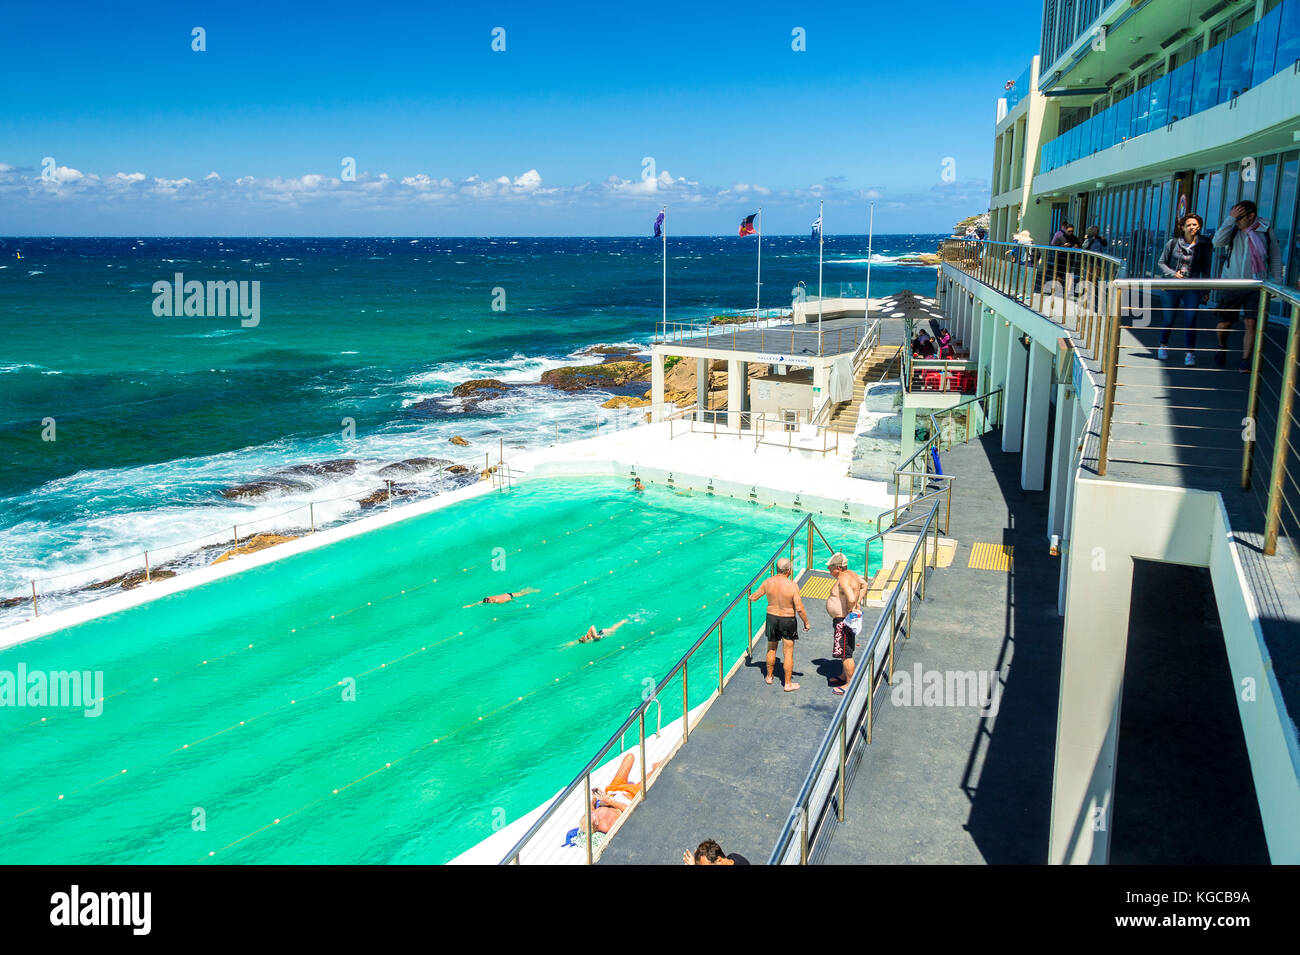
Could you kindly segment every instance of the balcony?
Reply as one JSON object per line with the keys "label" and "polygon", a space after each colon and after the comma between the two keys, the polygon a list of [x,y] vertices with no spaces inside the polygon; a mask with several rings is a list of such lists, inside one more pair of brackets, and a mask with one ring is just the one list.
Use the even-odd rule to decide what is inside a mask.
{"label": "balcony", "polygon": [[1234,35],[1199,56],[1042,146],[1039,170],[1042,174],[1224,103],[1300,61],[1300,0],[1285,0],[1260,21]]}

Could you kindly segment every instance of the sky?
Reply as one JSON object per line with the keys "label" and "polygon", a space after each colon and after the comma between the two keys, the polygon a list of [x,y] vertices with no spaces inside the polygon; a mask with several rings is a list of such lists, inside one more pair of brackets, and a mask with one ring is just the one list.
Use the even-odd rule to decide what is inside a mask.
{"label": "sky", "polygon": [[73,2],[9,5],[0,39],[0,235],[638,235],[666,205],[670,234],[725,234],[761,205],[766,234],[805,234],[824,200],[826,233],[865,233],[872,201],[878,233],[947,232],[959,218],[988,209],[996,102],[1006,81],[1020,76],[1038,47],[1042,5],[1022,2],[983,12],[967,3],[583,3],[131,2]]}

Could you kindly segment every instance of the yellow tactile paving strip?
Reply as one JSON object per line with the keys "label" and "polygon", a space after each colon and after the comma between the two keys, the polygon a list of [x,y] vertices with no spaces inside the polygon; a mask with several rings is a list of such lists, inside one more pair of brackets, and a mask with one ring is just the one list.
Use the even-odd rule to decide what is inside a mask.
{"label": "yellow tactile paving strip", "polygon": [[1012,563],[1013,546],[990,543],[973,543],[968,565],[969,568],[976,569],[1002,571],[1010,571]]}
{"label": "yellow tactile paving strip", "polygon": [[828,577],[811,577],[802,585],[800,593],[803,598],[821,599],[829,597],[835,580]]}

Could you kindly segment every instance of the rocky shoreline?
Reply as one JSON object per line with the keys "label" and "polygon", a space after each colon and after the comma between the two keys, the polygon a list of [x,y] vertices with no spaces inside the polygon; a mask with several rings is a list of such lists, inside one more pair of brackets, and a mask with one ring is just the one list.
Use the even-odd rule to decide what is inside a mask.
{"label": "rocky shoreline", "polygon": [[[421,456],[386,463],[356,458],[337,458],[291,465],[218,490],[220,497],[233,503],[255,505],[318,488],[322,479],[372,473],[384,484],[354,499],[361,512],[461,487],[490,478],[496,467],[457,462],[450,458]],[[595,391],[615,392],[602,406],[610,409],[644,407],[651,404],[649,355],[637,346],[596,344],[579,351],[575,364],[545,371],[537,382],[511,383],[491,378],[470,379],[455,386],[449,396],[458,403],[458,413],[482,412],[484,404],[521,389],[544,387],[571,394]],[[62,606],[65,600],[118,589],[127,590],[291,541],[311,532],[309,526],[285,528],[199,547],[145,570],[141,567],[105,579],[42,595],[41,600],[53,598]],[[668,359],[665,376],[665,400],[684,407],[695,403],[695,362]],[[720,407],[726,402],[727,378],[725,362],[714,362],[707,377],[708,407]],[[405,410],[416,415],[449,414],[446,395],[420,401]],[[30,595],[0,599],[0,609],[14,608],[31,602]],[[471,442],[459,434],[448,439],[449,449],[471,448]],[[714,316],[714,323],[731,323],[734,317]],[[766,369],[753,368],[751,376]],[[733,321],[751,320],[737,315]]]}

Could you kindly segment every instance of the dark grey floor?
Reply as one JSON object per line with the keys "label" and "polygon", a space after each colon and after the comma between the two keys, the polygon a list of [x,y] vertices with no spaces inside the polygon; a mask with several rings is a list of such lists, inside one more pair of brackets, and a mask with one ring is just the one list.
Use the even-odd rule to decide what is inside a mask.
{"label": "dark grey floor", "polygon": [[[995,713],[985,716],[977,706],[922,706],[894,704],[887,687],[878,696],[873,740],[854,769],[843,822],[838,824],[821,861],[829,864],[894,863],[1042,863],[1046,861],[1062,629],[1056,606],[1059,562],[1046,554],[1046,492],[1023,492],[1019,486],[1020,454],[1002,454],[997,432],[943,454],[944,472],[956,475],[951,535],[960,541],[952,566],[929,577],[926,602],[916,604],[914,631],[899,653],[895,686],[912,679],[917,664],[927,671],[998,671],[1002,686]],[[1010,573],[968,567],[973,542],[1010,544],[1016,550]]]}
{"label": "dark grey floor", "polygon": [[802,689],[789,693],[782,691],[783,667],[779,652],[774,682],[767,686],[763,673],[766,644],[761,638],[755,645],[753,660],[733,675],[722,696],[714,702],[679,753],[665,767],[644,801],[629,817],[602,854],[601,864],[680,864],[683,850],[692,849],[707,837],[715,840],[728,852],[738,852],[755,863],[766,862],[839,701],[826,682],[839,673],[839,664],[831,659],[830,622],[821,600],[807,599],[805,603],[813,630],[804,632],[801,625],[795,647],[794,677]]}
{"label": "dark grey floor", "polygon": [[1231,674],[1208,569],[1151,561],[1136,561],[1124,677],[1111,825],[1109,861],[1113,864],[1268,865],[1269,855]]}

